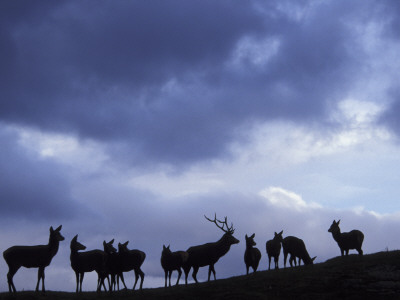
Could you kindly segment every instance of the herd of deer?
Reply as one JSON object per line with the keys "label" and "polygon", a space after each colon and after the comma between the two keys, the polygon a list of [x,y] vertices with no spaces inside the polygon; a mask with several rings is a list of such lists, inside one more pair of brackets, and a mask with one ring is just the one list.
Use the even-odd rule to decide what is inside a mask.
{"label": "herd of deer", "polygon": [[[128,242],[118,245],[118,252],[113,245],[114,240],[103,242],[104,250],[94,250],[81,252],[87,248],[77,241],[78,234],[70,242],[71,252],[70,256],[71,266],[76,275],[76,292],[82,291],[82,283],[85,272],[96,271],[98,275],[97,286],[97,291],[101,291],[101,286],[106,290],[104,280],[107,279],[110,291],[115,290],[121,280],[126,290],[123,273],[134,270],[135,276],[134,290],[140,276],[140,289],[142,289],[144,275],[141,266],[146,257],[145,253],[139,250],[129,250],[127,246]],[[215,214],[214,220],[204,217],[209,221],[213,223],[224,232],[223,236],[216,242],[191,247],[184,251],[171,252],[170,247],[163,245],[161,264],[165,274],[165,287],[167,287],[167,276],[171,287],[171,275],[174,270],[178,271],[178,277],[176,285],[178,285],[183,269],[185,274],[185,283],[186,285],[189,272],[193,268],[192,278],[198,283],[196,276],[200,267],[209,266],[208,275],[208,282],[212,272],[216,280],[214,264],[229,251],[231,246],[240,242],[233,236],[234,230],[232,225],[228,226],[227,218],[223,221],[218,220]],[[26,246],[13,246],[3,252],[3,256],[9,267],[7,278],[10,293],[17,292],[13,282],[13,277],[21,266],[28,268],[38,268],[38,279],[36,288],[38,292],[40,280],[42,280],[42,292],[45,292],[44,271],[58,251],[60,241],[65,239],[60,233],[62,225],[56,229],[50,228],[50,236],[48,245]],[[266,250],[269,260],[268,270],[273,256],[276,270],[278,266],[278,261],[282,245],[284,257],[284,267],[286,267],[287,257],[290,253],[289,263],[296,265],[296,258],[298,258],[298,265],[302,260],[305,265],[313,264],[315,258],[310,258],[304,243],[301,239],[291,236],[282,238],[283,231],[275,234],[274,238],[266,242]],[[356,249],[360,255],[364,254],[361,249],[364,237],[363,233],[357,229],[342,234],[339,227],[340,221],[334,220],[328,231],[332,233],[333,238],[339,245],[342,256],[351,249]],[[246,235],[246,247],[244,259],[248,275],[250,266],[256,273],[262,253],[255,246],[254,238],[255,233],[249,237]]]}

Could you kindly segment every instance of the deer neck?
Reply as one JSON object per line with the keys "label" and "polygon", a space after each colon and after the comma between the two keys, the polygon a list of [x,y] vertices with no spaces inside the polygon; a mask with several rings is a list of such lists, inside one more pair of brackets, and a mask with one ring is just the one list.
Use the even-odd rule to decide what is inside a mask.
{"label": "deer neck", "polygon": [[223,237],[215,243],[218,254],[220,254],[222,256],[226,254],[229,250],[231,246],[231,243],[230,243]]}
{"label": "deer neck", "polygon": [[48,245],[47,244],[50,253],[51,253],[52,256],[55,256],[58,251],[59,247],[59,241],[55,239],[50,237]]}
{"label": "deer neck", "polygon": [[341,237],[341,233],[340,228],[336,229],[338,230],[332,231],[332,235],[335,241],[338,242],[340,241]]}

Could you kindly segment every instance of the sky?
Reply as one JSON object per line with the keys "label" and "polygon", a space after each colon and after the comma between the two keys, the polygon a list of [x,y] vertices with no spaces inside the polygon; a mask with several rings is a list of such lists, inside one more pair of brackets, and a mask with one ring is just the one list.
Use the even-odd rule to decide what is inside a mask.
{"label": "sky", "polygon": [[[262,253],[260,271],[267,268],[265,242],[283,229],[283,236],[296,236],[303,239],[310,254],[319,263],[341,254],[339,248],[328,231],[333,220],[340,220],[342,232],[360,229],[365,235],[363,249],[365,254],[400,248],[400,187],[400,80],[400,2],[395,0],[275,1],[189,1],[183,0],[155,1],[13,1],[0,1],[0,249],[6,250],[9,246],[47,244],[50,226],[63,225],[61,232],[66,238],[46,272],[46,289],[74,291],[76,278],[70,266],[70,241],[77,233],[79,241],[89,249],[101,249],[103,241],[129,242],[128,248],[143,250],[147,256],[142,268],[145,274],[144,288],[163,286],[164,275],[160,264],[161,246],[170,244],[173,251],[218,240],[223,232],[203,217],[227,217],[235,229],[234,236],[240,240],[215,266],[217,279],[245,274],[245,235],[255,233],[255,240]],[[13,279],[18,290],[33,290],[36,282],[36,269],[20,269]],[[7,290],[5,261],[0,259],[0,291]],[[83,290],[96,290],[95,274],[85,276]],[[201,282],[207,279],[207,268],[202,268],[197,276]],[[133,273],[127,273],[125,279],[133,287]]]}

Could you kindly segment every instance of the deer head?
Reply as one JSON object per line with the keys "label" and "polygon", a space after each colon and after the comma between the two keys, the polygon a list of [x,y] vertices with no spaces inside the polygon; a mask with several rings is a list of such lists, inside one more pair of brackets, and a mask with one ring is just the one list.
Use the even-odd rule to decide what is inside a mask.
{"label": "deer head", "polygon": [[273,240],[280,242],[284,241],[283,240],[282,233],[283,235],[283,229],[280,233],[276,233],[275,231]]}
{"label": "deer head", "polygon": [[115,247],[113,245],[114,239],[113,239],[109,242],[103,241],[104,251],[104,252],[109,253],[115,253],[117,251]]}
{"label": "deer head", "polygon": [[[239,240],[236,239],[233,235],[233,234],[235,230],[233,227],[233,222],[229,228],[227,221],[227,217],[226,216],[224,221],[217,220],[216,213],[215,214],[214,220],[209,219],[208,217],[204,216],[207,220],[213,223],[220,229],[224,232],[223,238],[222,239],[226,241],[229,244],[235,244],[239,243]],[[226,230],[225,228],[226,226]]]}
{"label": "deer head", "polygon": [[127,252],[128,250],[127,246],[129,242],[129,241],[126,242],[122,244],[120,242],[118,245],[118,251],[121,252]]}
{"label": "deer head", "polygon": [[76,235],[71,241],[70,246],[71,250],[76,251],[83,250],[87,249],[85,248],[87,247],[77,241],[78,235]]}
{"label": "deer head", "polygon": [[255,233],[252,233],[254,234],[249,237],[248,238],[247,234],[245,235],[246,243],[246,247],[249,247],[256,246],[256,242],[254,241]]}
{"label": "deer head", "polygon": [[50,240],[60,242],[58,241],[63,241],[65,238],[61,235],[60,231],[62,227],[62,225],[61,224],[58,228],[54,229],[53,228],[51,225],[50,230]]}
{"label": "deer head", "polygon": [[329,232],[333,233],[340,232],[340,230],[339,226],[340,220],[336,222],[334,219],[333,222],[328,230],[328,232]]}

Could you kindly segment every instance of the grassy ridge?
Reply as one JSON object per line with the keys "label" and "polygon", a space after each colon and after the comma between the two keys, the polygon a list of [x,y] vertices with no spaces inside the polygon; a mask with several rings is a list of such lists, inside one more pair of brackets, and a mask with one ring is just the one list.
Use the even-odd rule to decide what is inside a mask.
{"label": "grassy ridge", "polygon": [[400,299],[400,251],[390,251],[361,256],[351,255],[347,257],[337,257],[316,265],[257,272],[248,276],[241,276],[209,282],[169,288],[144,289],[143,291],[125,291],[106,293],[85,292],[79,295],[63,292],[47,292],[46,295],[36,294],[32,292],[21,292],[15,297],[5,293],[0,294],[1,299],[17,299],[21,300],[34,299],[57,299],[61,300],[76,299],[88,300],[95,299],[141,299],[249,299],[361,299]]}

